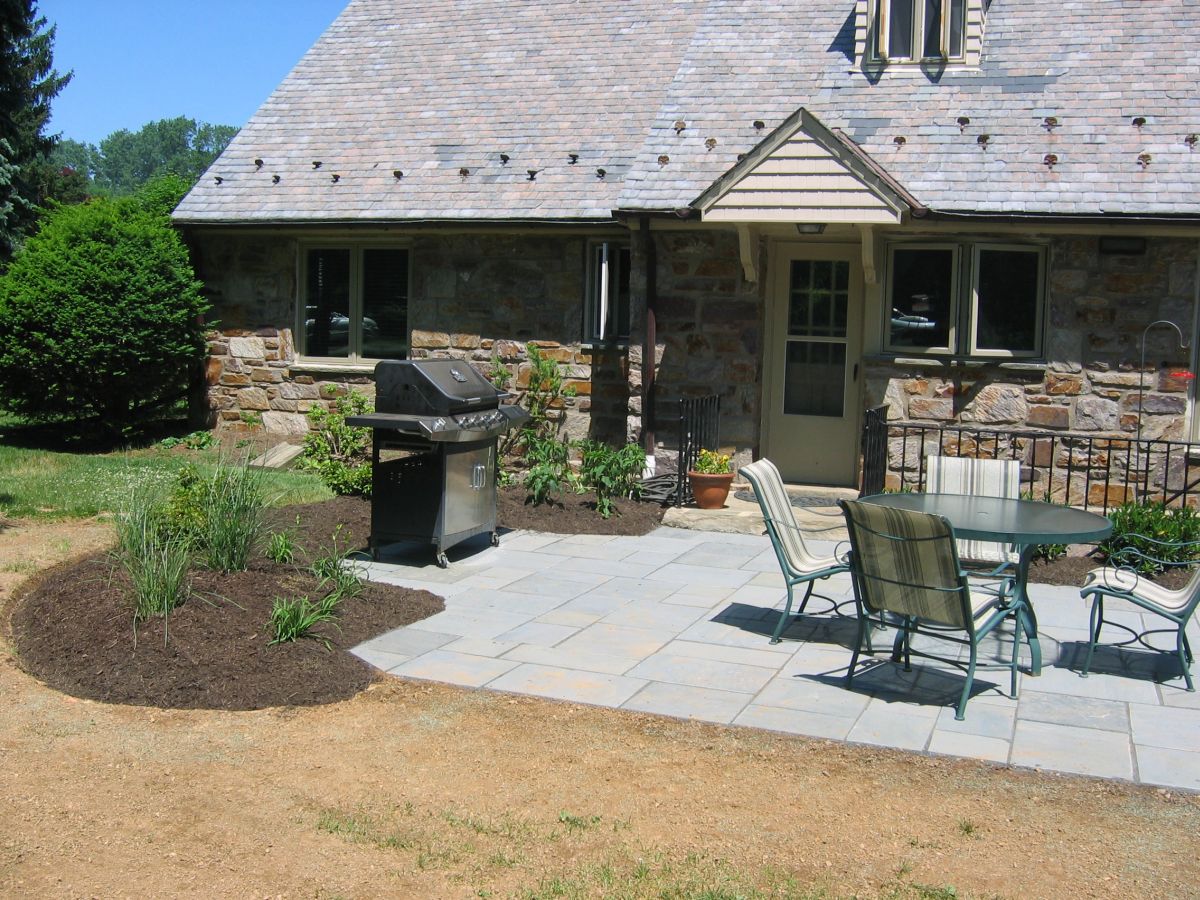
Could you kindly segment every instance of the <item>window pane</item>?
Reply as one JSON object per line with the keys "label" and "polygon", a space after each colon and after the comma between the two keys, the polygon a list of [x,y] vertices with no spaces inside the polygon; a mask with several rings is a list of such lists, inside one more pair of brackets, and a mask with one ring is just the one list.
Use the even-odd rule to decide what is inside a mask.
{"label": "window pane", "polygon": [[630,277],[631,255],[629,247],[620,247],[617,254],[618,264],[615,283],[609,287],[613,292],[612,300],[615,304],[615,310],[609,313],[615,317],[617,338],[628,338],[630,333]]}
{"label": "window pane", "polygon": [[311,356],[334,357],[349,357],[350,267],[350,251],[345,249],[308,250],[305,336],[304,353]]}
{"label": "window pane", "polygon": [[951,58],[961,58],[964,54],[965,0],[950,0],[950,29],[948,53]]}
{"label": "window pane", "polygon": [[843,343],[823,343],[803,341],[792,341],[787,344],[784,402],[784,414],[791,415],[842,417],[844,406],[846,348]]}
{"label": "window pane", "polygon": [[941,43],[941,33],[942,29],[941,10],[942,0],[924,0],[924,30],[923,34],[924,44],[923,56],[927,58],[936,58],[942,56]]}
{"label": "window pane", "polygon": [[846,261],[794,260],[792,264],[789,304],[788,332],[790,336],[813,336],[844,337],[846,333],[848,298],[849,265]]}
{"label": "window pane", "polygon": [[363,287],[362,356],[373,359],[402,359],[408,356],[408,251],[401,249],[365,249],[363,253]]}
{"label": "window pane", "polygon": [[914,6],[917,0],[880,0],[890,3],[890,10],[888,44],[888,53],[889,57],[898,59],[911,58],[913,54],[913,38]]}
{"label": "window pane", "polygon": [[892,256],[890,346],[894,348],[944,348],[949,346],[952,310],[953,280],[953,251],[949,249],[896,249]]}
{"label": "window pane", "polygon": [[977,275],[976,346],[978,350],[1004,350],[1016,352],[1036,352],[1039,282],[1039,255],[1036,251],[981,249],[979,253],[979,269]]}

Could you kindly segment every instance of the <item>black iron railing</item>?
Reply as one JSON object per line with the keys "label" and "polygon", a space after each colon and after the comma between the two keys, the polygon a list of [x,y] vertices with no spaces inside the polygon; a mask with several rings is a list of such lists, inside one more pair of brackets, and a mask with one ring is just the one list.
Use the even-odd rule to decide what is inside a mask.
{"label": "black iron railing", "polygon": [[678,416],[677,471],[655,476],[642,480],[642,497],[678,507],[693,501],[687,472],[694,464],[701,449],[717,449],[719,444],[720,398],[717,394],[704,397],[680,400]]}
{"label": "black iron railing", "polygon": [[1200,444],[1182,441],[1106,437],[1068,433],[990,430],[958,426],[938,426],[907,422],[887,422],[882,408],[867,410],[862,437],[862,493],[867,494],[889,489],[921,491],[925,487],[926,461],[930,455],[959,456],[1018,460],[1021,464],[1023,491],[1033,498],[1106,513],[1113,507],[1133,500],[1195,506],[1200,505]]}

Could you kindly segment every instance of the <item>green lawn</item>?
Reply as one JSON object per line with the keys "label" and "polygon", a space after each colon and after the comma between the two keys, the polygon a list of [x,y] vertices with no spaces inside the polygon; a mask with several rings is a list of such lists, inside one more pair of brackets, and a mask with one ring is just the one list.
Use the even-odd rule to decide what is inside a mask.
{"label": "green lawn", "polygon": [[[21,448],[0,443],[0,515],[11,517],[88,517],[115,511],[137,485],[150,482],[169,488],[179,469],[188,462],[195,462],[204,470],[218,459],[214,450],[172,454],[161,448],[100,454],[70,453]],[[269,505],[312,502],[329,498],[333,495],[312,473],[266,470],[264,483]]]}

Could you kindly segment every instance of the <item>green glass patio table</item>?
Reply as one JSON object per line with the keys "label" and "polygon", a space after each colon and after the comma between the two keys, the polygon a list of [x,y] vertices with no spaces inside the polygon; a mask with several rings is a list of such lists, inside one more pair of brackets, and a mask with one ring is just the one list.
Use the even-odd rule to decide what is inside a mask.
{"label": "green glass patio table", "polygon": [[898,509],[905,509],[942,516],[949,522],[957,537],[1014,544],[1019,548],[1019,560],[1013,582],[1014,600],[1023,601],[1022,625],[1028,635],[1031,652],[1031,675],[1039,675],[1041,670],[1041,651],[1038,637],[1036,616],[1028,595],[1028,576],[1031,561],[1039,545],[1102,541],[1111,533],[1112,523],[1106,517],[1069,507],[1044,502],[944,493],[895,493],[863,497],[861,501]]}

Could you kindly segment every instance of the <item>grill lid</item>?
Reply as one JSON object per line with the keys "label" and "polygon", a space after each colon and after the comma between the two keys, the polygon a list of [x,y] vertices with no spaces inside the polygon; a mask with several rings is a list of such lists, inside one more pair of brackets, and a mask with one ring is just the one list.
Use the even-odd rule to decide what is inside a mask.
{"label": "grill lid", "polygon": [[385,360],[378,362],[375,369],[376,391],[376,411],[380,413],[434,416],[449,416],[497,408],[502,394],[468,362],[457,360]]}

